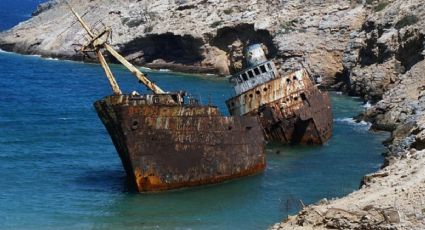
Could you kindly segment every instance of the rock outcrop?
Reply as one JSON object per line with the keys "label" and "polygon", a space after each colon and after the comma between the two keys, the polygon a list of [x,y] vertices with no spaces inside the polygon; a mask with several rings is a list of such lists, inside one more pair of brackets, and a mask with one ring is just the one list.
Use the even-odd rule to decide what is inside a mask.
{"label": "rock outcrop", "polygon": [[[342,57],[352,31],[357,31],[361,26],[365,17],[365,8],[363,4],[345,0],[334,1],[298,0],[286,1],[274,0],[261,1],[255,0],[244,1],[218,0],[162,0],[158,1],[138,0],[125,0],[121,1],[103,0],[89,1],[79,0],[68,1],[83,15],[85,20],[94,26],[99,20],[113,29],[112,44],[116,48],[134,63],[150,67],[175,69],[180,71],[217,73],[224,75],[238,71],[242,68],[241,57],[243,48],[247,45],[255,43],[263,43],[268,49],[268,56],[285,62],[281,71],[290,71],[305,61],[314,73],[323,76],[329,85],[333,84],[335,77],[342,76],[343,66]],[[0,33],[0,49],[27,54],[37,54],[48,57],[90,61],[91,57],[84,56],[74,50],[84,41],[85,33],[75,20],[64,2],[60,0],[55,0],[43,4],[33,13],[34,17],[10,30]]]}
{"label": "rock outcrop", "polygon": [[416,64],[424,59],[425,29],[425,19],[423,2],[419,0],[403,1],[387,1],[385,0],[370,6],[371,17],[370,15],[364,23],[361,30],[352,33],[349,44],[344,54],[344,65],[346,76],[351,84],[349,87],[353,94],[363,96],[364,99],[376,102],[382,99],[383,94],[396,85],[402,75],[408,71]]}

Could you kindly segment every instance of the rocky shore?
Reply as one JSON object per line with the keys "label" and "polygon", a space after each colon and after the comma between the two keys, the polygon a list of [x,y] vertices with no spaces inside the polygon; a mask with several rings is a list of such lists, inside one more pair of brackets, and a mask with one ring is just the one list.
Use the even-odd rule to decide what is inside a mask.
{"label": "rocky shore", "polygon": [[[93,26],[100,20],[113,29],[112,44],[130,60],[137,65],[191,72],[214,73],[224,75],[240,70],[242,65],[242,49],[250,43],[264,43],[268,48],[268,55],[283,63],[280,67],[282,72],[289,71],[304,62],[313,73],[324,77],[325,86],[359,96],[373,105],[357,118],[372,123],[372,129],[390,131],[393,137],[387,141],[388,151],[383,168],[378,172],[365,176],[360,189],[343,198],[330,200],[323,200],[316,204],[305,207],[299,214],[272,226],[271,229],[425,229],[425,172],[423,168],[425,161],[425,62],[425,3],[421,0],[369,0],[361,1],[269,0],[265,1],[197,0],[156,1],[68,0]],[[10,30],[0,33],[0,49],[27,54],[37,54],[46,57],[91,61],[93,57],[82,55],[75,51],[84,40],[84,31],[78,26],[63,1],[57,0],[42,4],[34,13],[34,17]]]}
{"label": "rocky shore", "polygon": [[344,74],[346,83],[343,87],[351,94],[360,96],[373,105],[357,118],[372,122],[372,129],[391,131],[391,139],[387,141],[388,149],[385,162],[380,171],[365,176],[362,182],[360,190],[354,192],[343,198],[329,201],[325,199],[316,204],[306,207],[295,216],[291,216],[283,222],[274,225],[269,229],[326,229],[330,228],[343,229],[425,229],[425,174],[423,166],[425,162],[425,92],[425,63],[424,59],[425,51],[425,5],[421,0],[411,1],[387,1],[375,2],[369,9],[369,15],[365,20],[360,30],[351,33],[349,42],[343,56]]}

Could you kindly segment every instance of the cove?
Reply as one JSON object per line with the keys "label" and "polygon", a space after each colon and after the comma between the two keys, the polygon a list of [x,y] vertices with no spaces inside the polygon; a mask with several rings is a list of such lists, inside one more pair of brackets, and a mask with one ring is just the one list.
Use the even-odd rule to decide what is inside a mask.
{"label": "cove", "polygon": [[[5,229],[264,229],[290,214],[294,214],[299,210],[301,201],[307,205],[325,198],[341,197],[357,189],[363,175],[378,170],[383,160],[381,153],[386,150],[381,143],[389,136],[385,133],[368,131],[368,124],[354,122],[351,118],[363,110],[362,102],[358,99],[332,93],[332,100],[334,112],[334,135],[326,145],[317,147],[268,145],[268,166],[263,174],[222,184],[155,194],[137,194],[128,187],[124,171],[109,136],[97,116],[92,105],[95,100],[112,93],[100,66],[67,61],[46,60],[41,58],[0,52],[0,222]],[[150,71],[148,76],[166,90],[184,89],[203,102],[217,104],[223,113],[227,114],[224,102],[231,94],[231,86],[224,79]],[[122,89],[126,92],[146,90],[132,76],[119,66],[114,66],[113,70]]]}

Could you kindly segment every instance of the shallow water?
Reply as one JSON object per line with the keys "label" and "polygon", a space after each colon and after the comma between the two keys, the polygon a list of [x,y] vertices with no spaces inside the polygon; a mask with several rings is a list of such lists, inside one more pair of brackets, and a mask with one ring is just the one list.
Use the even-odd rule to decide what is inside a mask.
{"label": "shallow water", "polygon": [[[363,123],[357,124],[350,118],[364,109],[360,100],[332,93],[335,120],[334,136],[326,145],[317,147],[291,147],[275,145],[268,146],[268,166],[263,174],[217,185],[156,194],[138,194],[128,190],[125,174],[116,152],[105,129],[96,115],[92,103],[111,92],[103,72],[99,65],[50,60],[0,52],[0,229],[263,229],[286,216],[297,211],[301,200],[307,205],[324,197],[330,198],[344,195],[356,189],[363,175],[378,169],[383,160],[380,154],[385,150],[381,143],[388,135],[384,133],[372,133],[368,131],[368,124]],[[206,104],[209,100],[226,113],[224,101],[232,92],[227,81],[210,77],[202,77],[164,72],[149,72],[149,76],[166,90],[184,89],[195,95],[203,95],[200,99]],[[121,87],[127,92],[144,90],[131,75],[119,66],[114,66],[113,70]]]}

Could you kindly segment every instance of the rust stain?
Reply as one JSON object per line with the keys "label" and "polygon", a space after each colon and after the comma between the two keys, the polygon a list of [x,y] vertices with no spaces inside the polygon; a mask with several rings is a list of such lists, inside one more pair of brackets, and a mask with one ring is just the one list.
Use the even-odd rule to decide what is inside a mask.
{"label": "rust stain", "polygon": [[132,179],[139,192],[154,191],[161,191],[199,185],[218,183],[227,180],[262,172],[266,165],[264,141],[261,124],[256,116],[241,116],[225,117],[221,115],[217,107],[200,105],[184,105],[172,103],[167,98],[172,96],[164,94],[155,96],[159,99],[149,99],[149,95],[136,96],[120,95],[107,97],[94,103],[99,116],[107,129],[118,152],[128,176]]}
{"label": "rust stain", "polygon": [[306,70],[303,69],[284,76],[277,76],[272,80],[266,82],[252,87],[238,95],[226,101],[227,106],[231,115],[242,116],[258,116],[262,124],[264,134],[267,140],[288,143],[322,144],[328,140],[332,134],[332,125],[333,119],[329,96],[326,92],[322,92],[312,82],[309,75]]}

